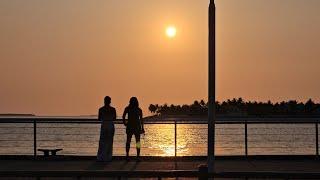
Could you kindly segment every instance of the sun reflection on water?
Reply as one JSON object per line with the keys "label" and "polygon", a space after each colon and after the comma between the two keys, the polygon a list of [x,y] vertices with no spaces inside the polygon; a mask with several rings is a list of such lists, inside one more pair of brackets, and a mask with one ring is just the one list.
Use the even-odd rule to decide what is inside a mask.
{"label": "sun reflection on water", "polygon": [[160,149],[164,152],[159,156],[174,156],[175,150],[174,146],[170,145],[171,146],[167,146],[159,145],[159,149]]}
{"label": "sun reflection on water", "polygon": [[154,125],[148,125],[148,132],[146,132],[146,135],[145,140],[143,146],[149,147],[150,149],[149,150],[154,154],[157,156],[173,156],[174,154],[174,125],[170,124],[158,124]]}
{"label": "sun reflection on water", "polygon": [[[148,148],[149,153],[153,155],[160,156],[175,156],[175,149],[174,124],[158,124],[156,125],[148,125],[148,131],[143,141],[143,146]],[[196,145],[194,145],[195,138],[200,139],[204,137],[200,137],[199,131],[194,129],[188,125],[177,125],[177,156],[184,156],[198,150],[199,147]]]}

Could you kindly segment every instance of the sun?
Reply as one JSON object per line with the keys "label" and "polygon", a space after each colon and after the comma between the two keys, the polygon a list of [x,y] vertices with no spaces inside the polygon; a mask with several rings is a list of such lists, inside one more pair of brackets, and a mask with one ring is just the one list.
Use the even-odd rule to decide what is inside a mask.
{"label": "sun", "polygon": [[174,38],[176,35],[177,31],[175,27],[173,26],[168,26],[166,29],[166,33],[167,37],[172,38]]}

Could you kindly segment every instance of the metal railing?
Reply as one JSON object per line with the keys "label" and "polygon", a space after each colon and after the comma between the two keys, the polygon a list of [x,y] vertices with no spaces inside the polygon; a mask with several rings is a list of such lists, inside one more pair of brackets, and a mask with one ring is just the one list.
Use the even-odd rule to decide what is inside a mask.
{"label": "metal railing", "polygon": [[[300,125],[304,124],[313,125],[315,129],[314,134],[307,134],[309,135],[314,135],[315,143],[314,155],[319,156],[319,142],[318,117],[266,117],[262,118],[252,117],[226,117],[224,118],[218,118],[215,124],[226,125],[243,125],[244,135],[244,155],[247,156],[249,155],[249,151],[248,130],[248,125],[257,125],[266,124],[264,125],[273,124],[283,124],[287,125],[292,124]],[[9,118],[0,118],[0,124],[20,124],[18,123],[32,124],[33,134],[33,155],[36,159],[37,155],[38,142],[39,142],[37,135],[38,134],[37,129],[39,128],[38,124],[55,124],[53,123],[62,124],[99,124],[101,123],[94,118],[58,118],[30,117],[25,118],[23,117],[15,118]],[[205,121],[201,120],[186,121],[174,119],[168,119],[168,121],[146,121],[145,124],[167,124],[174,125],[174,156],[177,156],[178,147],[177,142],[177,138],[178,134],[177,125],[186,124],[201,124],[205,125],[207,123]],[[119,120],[114,123],[117,124],[121,124],[123,123]],[[255,135],[253,133],[250,137]]]}

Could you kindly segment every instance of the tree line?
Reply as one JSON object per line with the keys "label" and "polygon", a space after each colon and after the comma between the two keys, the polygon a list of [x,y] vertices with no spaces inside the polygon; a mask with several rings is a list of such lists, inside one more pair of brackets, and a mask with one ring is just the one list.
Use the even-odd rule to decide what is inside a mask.
{"label": "tree line", "polygon": [[[253,116],[281,115],[320,115],[320,104],[315,102],[311,99],[304,103],[294,100],[278,102],[274,103],[270,101],[265,102],[249,101],[245,101],[241,98],[229,100],[231,99],[221,102],[216,102],[216,114],[227,115]],[[161,105],[155,104],[150,104],[149,111],[155,115],[207,115],[208,111],[208,103],[203,100],[199,100],[201,101],[196,101],[192,104],[177,105],[171,104],[172,105],[165,104]]]}

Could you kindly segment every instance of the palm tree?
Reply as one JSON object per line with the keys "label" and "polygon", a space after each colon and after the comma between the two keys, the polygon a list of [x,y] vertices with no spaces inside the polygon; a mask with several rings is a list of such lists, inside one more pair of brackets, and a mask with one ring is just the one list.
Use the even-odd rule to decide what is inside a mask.
{"label": "palm tree", "polygon": [[149,109],[150,112],[154,114],[155,112],[156,114],[157,108],[155,105],[151,104],[150,104],[148,109]]}
{"label": "palm tree", "polygon": [[305,108],[304,106],[305,112],[307,114],[312,114],[313,110],[314,110],[315,104],[312,100],[313,99],[309,99],[305,104]]}

